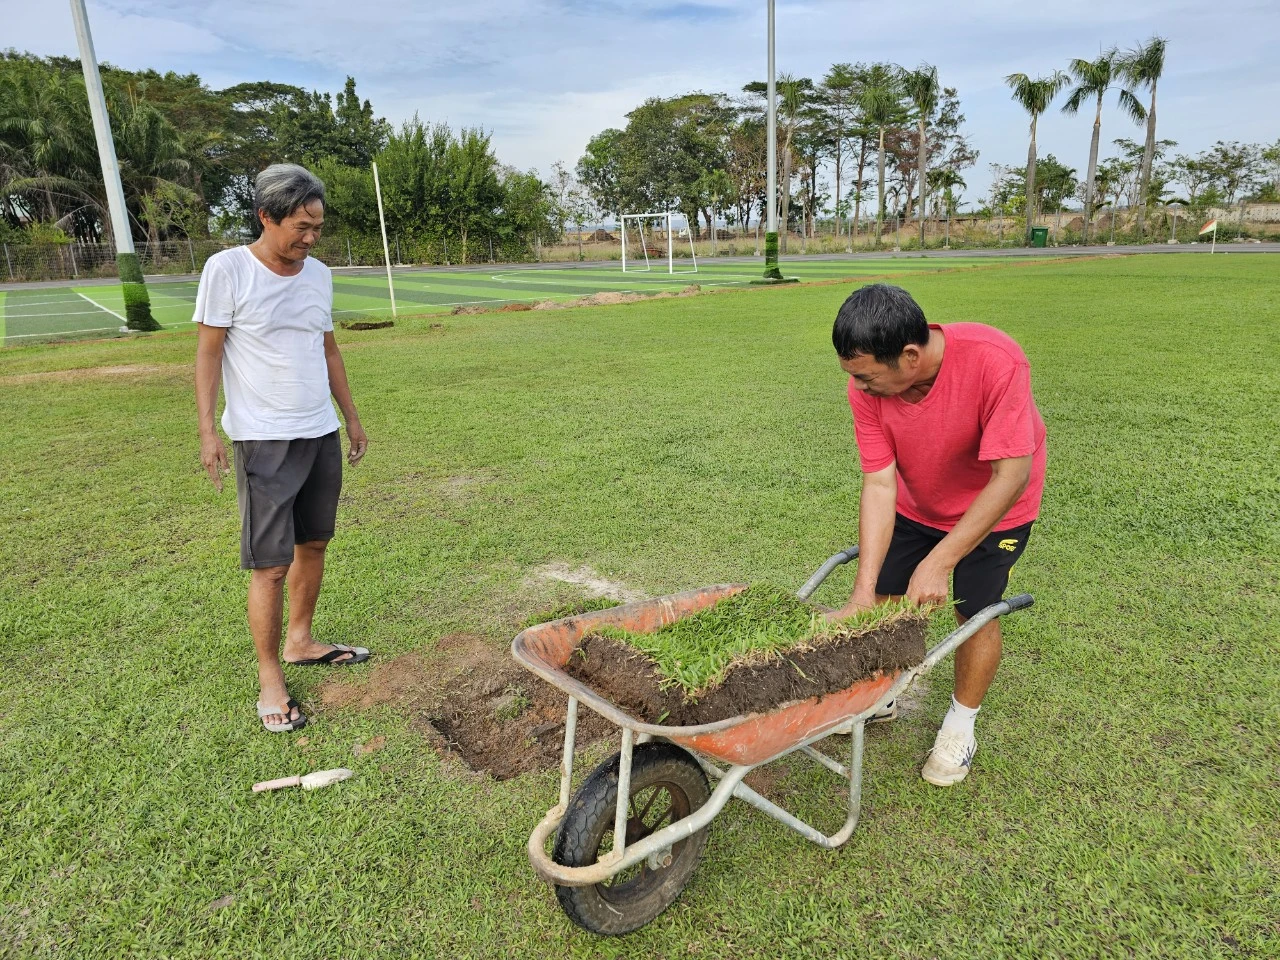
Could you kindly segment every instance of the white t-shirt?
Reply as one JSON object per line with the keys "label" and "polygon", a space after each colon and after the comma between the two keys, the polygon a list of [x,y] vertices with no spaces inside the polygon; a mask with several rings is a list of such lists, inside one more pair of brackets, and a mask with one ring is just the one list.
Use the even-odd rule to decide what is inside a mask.
{"label": "white t-shirt", "polygon": [[226,403],[222,419],[223,430],[233,440],[299,439],[320,437],[340,428],[331,399],[323,335],[332,329],[332,271],[315,258],[307,258],[300,273],[291,277],[278,276],[262,263],[246,245],[215,253],[206,263],[199,284],[193,321],[227,329],[223,361],[223,387]]}

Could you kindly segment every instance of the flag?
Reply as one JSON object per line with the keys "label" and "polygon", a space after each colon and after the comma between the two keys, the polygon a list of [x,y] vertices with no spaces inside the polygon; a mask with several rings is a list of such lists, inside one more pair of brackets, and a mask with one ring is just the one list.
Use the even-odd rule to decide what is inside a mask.
{"label": "flag", "polygon": [[1211,232],[1216,232],[1217,222],[1216,218],[1209,221],[1202,226],[1198,233],[1199,237]]}

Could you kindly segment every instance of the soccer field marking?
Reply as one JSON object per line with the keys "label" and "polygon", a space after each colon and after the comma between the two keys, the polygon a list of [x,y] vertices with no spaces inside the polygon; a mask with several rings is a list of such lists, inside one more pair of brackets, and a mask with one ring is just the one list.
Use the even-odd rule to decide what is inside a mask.
{"label": "soccer field marking", "polygon": [[[6,315],[10,319],[15,319],[46,318],[52,315],[47,313],[12,313]],[[56,315],[58,316],[92,315],[101,313],[102,309],[96,310],[62,311]],[[30,306],[30,304],[24,304],[21,306]]]}
{"label": "soccer field marking", "polygon": [[127,318],[119,313],[104,306],[79,291],[72,291],[89,303],[108,313],[117,318],[127,325]]}

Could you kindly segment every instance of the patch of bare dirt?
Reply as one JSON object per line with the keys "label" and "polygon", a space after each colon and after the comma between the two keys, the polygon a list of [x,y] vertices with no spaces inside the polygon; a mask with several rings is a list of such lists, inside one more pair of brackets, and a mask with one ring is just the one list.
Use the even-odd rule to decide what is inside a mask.
{"label": "patch of bare dirt", "polygon": [[362,331],[389,328],[394,326],[394,321],[388,320],[383,321],[341,321],[340,325],[343,329],[355,331]]}
{"label": "patch of bare dirt", "polygon": [[176,364],[137,364],[133,365],[104,366],[8,375],[0,378],[0,383],[11,384],[46,381],[51,382],[65,382],[88,378],[142,378],[164,373],[186,372],[186,365]]}
{"label": "patch of bare dirt", "polygon": [[682,726],[707,723],[745,714],[766,712],[786,703],[839,692],[858,681],[884,672],[914,666],[925,658],[926,617],[904,617],[866,633],[781,655],[761,663],[744,662],[730,669],[719,684],[702,692],[695,701],[686,700],[683,691],[675,686],[664,687],[658,665],[646,655],[621,642],[595,634],[586,635],[564,669],[626,711],[648,722]]}
{"label": "patch of bare dirt", "polygon": [[513,302],[500,307],[497,312],[509,313],[510,312],[523,312],[532,310],[533,308],[530,304],[521,302]]}
{"label": "patch of bare dirt", "polygon": [[[350,709],[362,710],[385,705],[403,712],[442,752],[460,757],[471,769],[488,772],[499,780],[558,765],[562,751],[566,697],[509,659],[505,645],[497,647],[483,638],[469,634],[455,634],[441,639],[433,653],[415,652],[376,664],[363,684],[335,678],[321,687],[318,694],[322,711]],[[585,709],[578,716],[577,743],[583,746],[614,732],[609,723]]]}
{"label": "patch of bare dirt", "polygon": [[563,562],[554,562],[542,565],[531,572],[533,577],[548,580],[552,580],[581,587],[588,597],[605,597],[625,603],[643,599],[644,595],[622,583],[605,578],[586,565],[573,569]]}

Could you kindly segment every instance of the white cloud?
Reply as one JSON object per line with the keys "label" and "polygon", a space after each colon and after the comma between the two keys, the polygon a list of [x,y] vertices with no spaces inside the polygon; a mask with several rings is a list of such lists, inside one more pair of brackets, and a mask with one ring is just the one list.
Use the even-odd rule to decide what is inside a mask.
{"label": "white cloud", "polygon": [[[398,122],[412,115],[490,130],[502,161],[546,172],[557,158],[573,165],[591,135],[625,122],[625,114],[649,96],[668,96],[697,89],[733,92],[765,73],[765,20],[762,0],[470,0],[461,4],[412,0],[224,0],[201,4],[180,0],[88,0],[99,56],[122,66],[197,71],[214,86],[265,78],[336,91],[350,73],[379,112]],[[969,132],[982,155],[977,170],[968,173],[972,194],[985,189],[987,162],[1020,163],[1025,154],[1027,119],[1010,99],[1002,77],[1011,72],[1043,73],[1109,45],[1131,46],[1158,32],[1170,39],[1167,71],[1161,83],[1160,131],[1194,152],[1218,139],[1273,140],[1280,135],[1272,106],[1277,94],[1269,46],[1280,33],[1280,8],[1268,0],[1219,0],[1210,6],[1193,0],[1079,0],[1071,5],[1015,4],[1002,0],[921,0],[909,9],[875,0],[778,0],[778,69],[819,78],[833,61],[935,62],[944,83],[959,87]],[[75,54],[70,18],[62,1],[0,0],[3,43],[39,53]],[[1040,149],[1083,168],[1089,124],[1054,111],[1041,121]],[[1141,132],[1109,107],[1104,119],[1104,139]]]}

